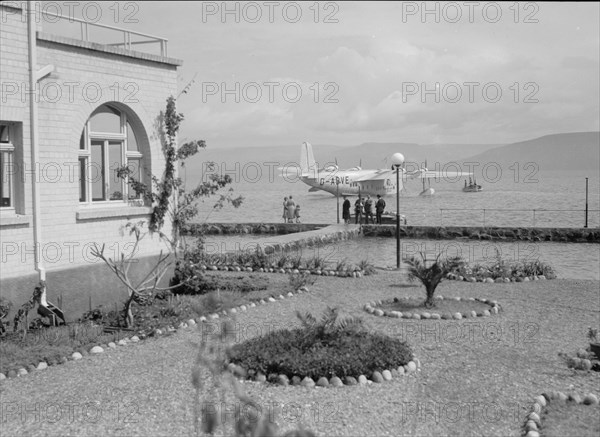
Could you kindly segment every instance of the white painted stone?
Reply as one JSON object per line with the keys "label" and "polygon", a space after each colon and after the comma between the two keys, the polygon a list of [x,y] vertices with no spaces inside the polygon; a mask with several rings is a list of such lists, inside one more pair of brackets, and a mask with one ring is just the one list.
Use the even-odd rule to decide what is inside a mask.
{"label": "white painted stone", "polygon": [[42,361],[43,362],[40,362],[36,368],[38,370],[44,370],[48,368],[48,364],[47,363]]}
{"label": "white painted stone", "polygon": [[190,326],[194,326],[196,325],[196,321],[193,319],[189,319],[187,322],[188,325]]}
{"label": "white painted stone", "polygon": [[82,353],[77,352],[73,352],[73,354],[71,356],[72,359],[75,360],[79,360],[83,358],[84,357],[80,354]]}
{"label": "white painted stone", "polygon": [[383,370],[382,375],[383,379],[387,381],[391,380],[392,378],[391,372],[390,371],[386,369],[387,370]]}
{"label": "white painted stone", "polygon": [[104,349],[100,346],[95,346],[89,351],[91,355],[92,354],[96,354],[103,353],[104,351]]}
{"label": "white painted stone", "polygon": [[409,363],[405,366],[405,370],[408,372],[414,372],[417,368],[416,363],[413,361],[409,361]]}
{"label": "white painted stone", "polygon": [[130,340],[133,342],[139,342],[140,340],[138,336],[132,336]]}
{"label": "white painted stone", "polygon": [[17,371],[17,375],[20,376],[24,376],[28,374],[27,370],[24,368],[19,368]]}
{"label": "white painted stone", "polygon": [[109,342],[108,345],[109,348],[115,348],[118,346],[113,342]]}
{"label": "white painted stone", "polygon": [[358,384],[362,385],[366,385],[367,383],[367,379],[364,375],[360,375],[358,378]]}

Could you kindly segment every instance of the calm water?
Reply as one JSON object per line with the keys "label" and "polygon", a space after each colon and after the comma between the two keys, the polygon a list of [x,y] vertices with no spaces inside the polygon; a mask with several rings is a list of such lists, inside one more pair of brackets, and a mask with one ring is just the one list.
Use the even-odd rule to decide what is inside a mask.
{"label": "calm water", "polygon": [[[517,178],[513,171],[504,171],[499,181],[478,177],[477,182],[483,186],[483,191],[478,193],[462,193],[463,180],[453,183],[446,181],[432,182],[431,186],[437,191],[433,197],[420,197],[421,186],[420,181],[409,181],[400,198],[400,211],[407,216],[408,225],[532,226],[545,227],[583,227],[585,216],[585,176],[589,177],[589,204],[588,227],[600,227],[600,184],[598,175],[573,172],[538,172],[533,175],[522,173]],[[198,221],[219,222],[281,222],[281,205],[285,196],[292,195],[297,203],[301,205],[302,213],[301,221],[308,223],[335,223],[337,219],[335,196],[324,192],[308,193],[309,187],[300,181],[288,181],[278,176],[271,177],[265,172],[258,182],[245,181],[241,175],[233,186],[235,195],[242,195],[246,199],[238,210],[228,205],[220,211],[214,211],[212,207],[214,201],[206,200],[201,206]],[[395,196],[387,196],[387,210],[396,211]],[[187,179],[191,182],[194,175],[188,175]],[[246,179],[256,177],[248,174]],[[566,210],[562,211],[545,211],[541,210]]]}
{"label": "calm water", "polygon": [[[521,173],[516,179],[513,171],[504,171],[501,178],[494,182],[478,176],[476,181],[483,186],[484,191],[477,193],[462,193],[463,180],[455,183],[441,181],[430,184],[437,191],[433,197],[420,197],[421,181],[409,181],[400,198],[400,211],[407,216],[408,225],[527,226],[550,227],[584,227],[585,177],[589,177],[588,227],[600,227],[600,180],[598,174],[586,174],[574,172]],[[402,240],[402,251],[404,255],[416,254],[421,251],[459,255],[470,262],[491,262],[495,256],[495,247],[506,260],[539,259],[553,266],[560,278],[576,278],[600,279],[600,244],[530,243],[494,243],[465,240],[441,241],[440,240]],[[215,212],[209,199],[201,205],[198,222],[281,222],[283,197],[291,195],[302,208],[302,221],[306,223],[336,223],[337,199],[330,194],[322,192],[308,193],[309,187],[299,181],[291,182],[277,176],[270,178],[266,173],[254,184],[240,176],[238,182],[233,184],[235,195],[243,195],[245,200],[238,210],[229,206]],[[395,266],[396,248],[394,238],[360,238],[317,249],[305,249],[303,256],[319,255],[334,265],[344,258],[354,263],[367,258],[376,266]],[[256,241],[260,236],[207,236],[207,251],[220,252],[253,247],[252,241]],[[395,195],[386,198],[388,210],[395,211]],[[562,211],[544,211],[540,210],[566,210]]]}
{"label": "calm water", "polygon": [[[443,256],[460,256],[470,263],[492,263],[496,258],[496,251],[507,261],[519,260],[524,261],[539,260],[551,265],[559,278],[582,279],[593,279],[600,280],[600,245],[583,243],[576,244],[548,242],[535,243],[519,242],[487,242],[468,240],[430,240],[402,239],[401,244],[401,257],[416,255],[424,251],[428,259],[441,251]],[[370,237],[362,237],[355,239],[315,248],[304,248],[300,253],[305,259],[318,255],[334,267],[339,261],[346,259],[348,263],[355,264],[362,260],[367,259],[373,264],[379,267],[395,267],[396,259],[396,242],[395,238]],[[242,249],[253,249],[261,237],[253,235],[237,235],[233,236],[211,235],[206,238],[206,251],[212,253],[234,251]]]}

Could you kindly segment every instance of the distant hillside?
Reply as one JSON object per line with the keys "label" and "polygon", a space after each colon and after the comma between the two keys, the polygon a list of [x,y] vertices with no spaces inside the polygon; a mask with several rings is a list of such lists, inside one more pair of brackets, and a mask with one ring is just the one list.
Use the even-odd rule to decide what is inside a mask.
{"label": "distant hillside", "polygon": [[547,135],[539,138],[515,143],[488,150],[463,160],[463,162],[469,161],[482,163],[495,162],[506,169],[515,162],[523,163],[534,162],[538,164],[540,170],[591,171],[600,172],[600,132],[577,132],[570,133]]}

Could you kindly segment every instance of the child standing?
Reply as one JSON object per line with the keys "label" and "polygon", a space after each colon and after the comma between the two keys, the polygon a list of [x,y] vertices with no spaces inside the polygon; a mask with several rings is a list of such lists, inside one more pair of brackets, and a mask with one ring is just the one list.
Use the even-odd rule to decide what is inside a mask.
{"label": "child standing", "polygon": [[296,223],[300,223],[300,205],[296,205],[295,212],[294,210],[294,214],[296,221]]}

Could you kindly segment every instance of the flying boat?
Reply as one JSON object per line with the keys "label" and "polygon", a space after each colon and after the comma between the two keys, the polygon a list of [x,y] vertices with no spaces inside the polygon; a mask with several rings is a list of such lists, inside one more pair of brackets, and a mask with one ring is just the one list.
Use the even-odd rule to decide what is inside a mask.
{"label": "flying boat", "polygon": [[[311,143],[305,142],[301,145],[300,166],[295,169],[299,179],[310,187],[309,192],[325,191],[334,195],[345,195],[352,196],[359,195],[384,196],[396,193],[396,181],[397,177],[395,168],[387,169],[364,169],[359,166],[346,169],[339,169],[337,163],[325,165],[321,169],[315,161]],[[472,173],[463,172],[433,171],[427,169],[426,162],[425,166],[414,171],[407,171],[404,164],[400,166],[399,185],[400,190],[404,189],[404,183],[412,179],[421,179],[423,183],[423,191],[419,194],[423,196],[431,196],[436,192],[430,185],[430,179],[451,178],[458,178],[472,175]],[[401,161],[405,161],[402,154],[395,154],[401,156]],[[284,171],[294,171],[291,167]],[[424,187],[427,179],[429,187]]]}

